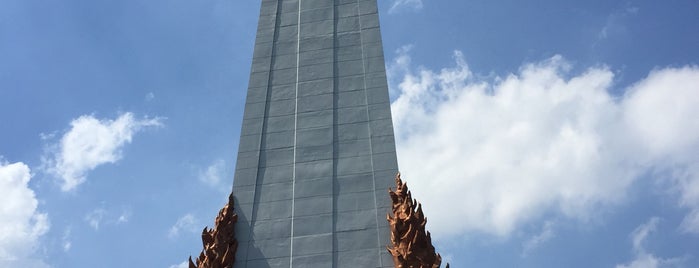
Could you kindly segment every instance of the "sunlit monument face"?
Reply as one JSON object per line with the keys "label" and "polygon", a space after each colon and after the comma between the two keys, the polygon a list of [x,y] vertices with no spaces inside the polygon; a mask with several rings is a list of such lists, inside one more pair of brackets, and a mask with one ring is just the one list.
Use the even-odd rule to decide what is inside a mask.
{"label": "sunlit monument face", "polygon": [[262,0],[233,188],[239,220],[236,226],[236,235],[239,242],[235,267],[394,267],[386,248],[390,240],[386,218],[390,203],[386,190],[392,186],[397,167],[393,132],[376,0]]}

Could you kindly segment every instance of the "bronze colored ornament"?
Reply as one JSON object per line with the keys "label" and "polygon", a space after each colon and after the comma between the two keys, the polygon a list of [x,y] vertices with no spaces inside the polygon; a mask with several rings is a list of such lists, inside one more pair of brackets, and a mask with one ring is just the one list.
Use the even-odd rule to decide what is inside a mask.
{"label": "bronze colored ornament", "polygon": [[396,268],[439,268],[441,264],[441,256],[435,252],[435,248],[432,244],[430,234],[425,228],[427,220],[422,211],[421,204],[411,198],[411,193],[408,189],[407,184],[402,181],[399,173],[395,176],[396,190],[389,189],[389,194],[392,200],[392,211],[393,215],[387,215],[391,233],[391,239],[392,245],[387,246],[387,249],[392,256]]}
{"label": "bronze colored ornament", "polygon": [[237,221],[238,217],[234,210],[234,205],[233,194],[230,194],[228,203],[219,212],[215,222],[215,227],[211,229],[204,228],[202,235],[203,249],[196,261],[196,265],[192,260],[191,255],[189,259],[189,268],[232,268],[235,260],[235,254],[238,246],[238,242],[235,238],[234,226]]}

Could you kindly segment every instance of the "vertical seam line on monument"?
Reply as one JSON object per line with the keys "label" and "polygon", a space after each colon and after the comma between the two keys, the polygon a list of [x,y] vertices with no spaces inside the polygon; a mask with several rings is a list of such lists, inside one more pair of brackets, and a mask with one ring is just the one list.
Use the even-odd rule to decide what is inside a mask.
{"label": "vertical seam line on monument", "polygon": [[337,30],[338,18],[337,5],[335,1],[333,1],[333,43],[333,107],[333,153],[332,157],[333,161],[333,172],[331,180],[332,202],[333,207],[332,214],[332,248],[331,253],[332,261],[331,263],[332,267],[337,267],[338,257],[336,250],[340,247],[336,245],[337,241],[336,237],[337,223],[337,201],[336,194],[339,195],[339,187],[337,194],[336,193],[336,186],[340,184],[336,182],[338,180],[337,167],[339,155],[338,148],[339,137],[338,128],[338,116],[339,86],[339,82],[337,60]]}
{"label": "vertical seam line on monument", "polygon": [[292,184],[291,214],[290,233],[290,251],[289,260],[290,268],[293,267],[293,256],[294,234],[295,199],[296,166],[297,137],[298,113],[298,94],[299,90],[300,48],[301,17],[301,4],[302,0],[298,0],[298,4],[297,11],[298,14],[297,19],[297,40],[296,63],[295,97],[294,120],[294,134],[293,157]]}
{"label": "vertical seam line on monument", "polygon": [[365,97],[366,111],[368,122],[369,145],[370,153],[370,159],[372,175],[372,179],[375,216],[375,224],[377,232],[377,244],[379,267],[383,267],[381,255],[382,252],[381,247],[381,242],[379,230],[379,209],[376,194],[376,176],[373,158],[374,153],[372,143],[372,135],[371,120],[369,112],[369,105],[367,89],[367,81],[366,64],[365,62],[366,58],[362,33],[363,31],[361,18],[362,14],[360,6],[361,5],[360,0],[357,0],[357,12],[359,28],[360,46],[362,57],[362,66],[364,93]]}
{"label": "vertical seam line on monument", "polygon": [[250,241],[253,241],[253,231],[257,210],[255,203],[259,205],[259,191],[258,187],[259,177],[259,171],[262,154],[262,149],[265,134],[268,122],[268,115],[270,107],[271,92],[272,86],[273,68],[275,60],[276,42],[278,40],[279,30],[281,22],[281,12],[282,0],[278,0],[277,3],[275,15],[275,23],[272,41],[272,52],[270,57],[269,72],[267,84],[267,89],[265,99],[265,108],[262,120],[263,121],[258,150],[258,156],[257,171],[255,175],[255,180],[253,198],[253,203],[250,222],[246,254],[245,259],[245,267],[247,267],[247,262],[250,250],[249,249],[251,245]]}

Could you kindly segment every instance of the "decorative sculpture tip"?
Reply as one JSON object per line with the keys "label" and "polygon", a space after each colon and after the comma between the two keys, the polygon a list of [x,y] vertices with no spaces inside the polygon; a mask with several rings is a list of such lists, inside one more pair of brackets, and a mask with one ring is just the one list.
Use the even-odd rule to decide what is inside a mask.
{"label": "decorative sculpture tip", "polygon": [[[395,268],[439,268],[441,264],[441,256],[435,252],[434,246],[432,245],[430,233],[425,230],[427,220],[423,213],[422,208],[420,203],[413,199],[406,183],[401,180],[399,172],[395,178],[396,187],[395,191],[389,188],[389,194],[392,201],[392,215],[387,214],[387,219],[389,223],[391,234],[391,241],[392,245],[387,246],[387,250],[392,255]],[[445,265],[448,268],[449,264]]]}
{"label": "decorative sculpture tip", "polygon": [[203,228],[202,235],[203,250],[194,263],[190,255],[189,259],[189,268],[232,268],[235,260],[235,254],[238,246],[238,242],[235,238],[234,226],[237,221],[238,217],[234,210],[234,204],[233,193],[230,194],[228,203],[220,210],[215,221],[215,225],[213,229]]}

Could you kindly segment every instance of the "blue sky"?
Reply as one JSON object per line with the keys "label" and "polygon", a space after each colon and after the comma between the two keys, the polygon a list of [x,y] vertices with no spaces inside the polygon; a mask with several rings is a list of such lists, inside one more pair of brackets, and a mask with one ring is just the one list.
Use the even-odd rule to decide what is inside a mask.
{"label": "blue sky", "polygon": [[[498,1],[380,0],[380,13],[400,166],[416,198],[422,200],[438,250],[455,267],[699,267],[699,98],[699,4],[695,1]],[[0,259],[0,267],[176,267],[200,250],[200,230],[211,223],[231,187],[259,5],[258,1],[109,1],[99,0],[43,1],[7,0],[0,3]]]}

